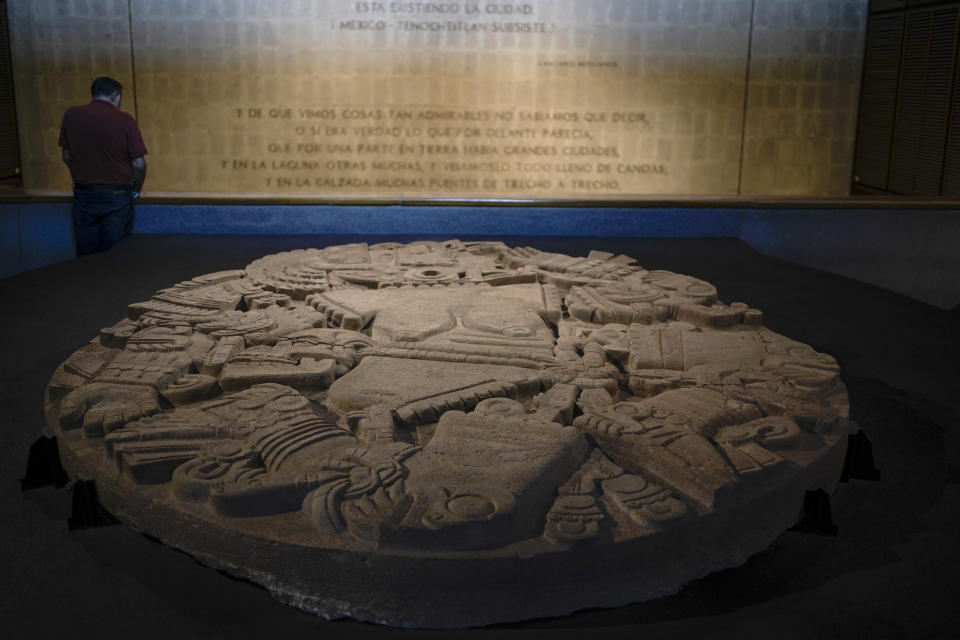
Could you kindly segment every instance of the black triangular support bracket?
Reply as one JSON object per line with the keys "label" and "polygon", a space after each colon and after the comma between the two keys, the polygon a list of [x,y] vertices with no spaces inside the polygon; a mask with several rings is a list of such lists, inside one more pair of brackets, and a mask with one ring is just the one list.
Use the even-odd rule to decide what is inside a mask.
{"label": "black triangular support bracket", "polygon": [[862,430],[858,430],[849,435],[846,456],[840,480],[842,482],[846,482],[852,479],[874,481],[879,481],[882,473],[875,465],[872,443]]}
{"label": "black triangular support bracket", "polygon": [[69,531],[110,526],[119,524],[118,520],[103,508],[99,501],[96,485],[92,480],[81,480],[74,483],[72,490],[72,512],[67,522]]}
{"label": "black triangular support bracket", "polygon": [[62,467],[56,438],[40,437],[30,447],[25,475],[21,480],[21,491],[27,491],[49,486],[60,488],[66,485],[68,478]]}
{"label": "black triangular support bracket", "polygon": [[804,533],[808,533],[831,537],[837,536],[839,529],[833,522],[830,496],[822,489],[806,491],[802,514],[799,522],[789,531]]}

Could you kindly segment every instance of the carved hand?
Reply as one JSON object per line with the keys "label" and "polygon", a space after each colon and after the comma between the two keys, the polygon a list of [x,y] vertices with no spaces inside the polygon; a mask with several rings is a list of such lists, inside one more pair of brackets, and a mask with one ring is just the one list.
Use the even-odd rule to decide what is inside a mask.
{"label": "carved hand", "polygon": [[61,424],[64,429],[73,429],[82,426],[87,437],[100,437],[113,431],[128,423],[160,411],[155,390],[151,386],[98,383],[93,383],[81,387],[68,394],[61,403]]}

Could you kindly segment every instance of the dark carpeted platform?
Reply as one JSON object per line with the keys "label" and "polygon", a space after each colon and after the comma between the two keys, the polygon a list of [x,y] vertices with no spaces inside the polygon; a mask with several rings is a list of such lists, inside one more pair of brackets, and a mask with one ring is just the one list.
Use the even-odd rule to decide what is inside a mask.
{"label": "dark carpeted platform", "polygon": [[[745,301],[764,311],[768,327],[838,357],[850,393],[853,417],[872,440],[882,480],[842,483],[832,501],[838,538],[789,532],[745,565],[692,583],[677,595],[650,603],[448,635],[490,637],[779,638],[947,638],[960,634],[960,428],[960,375],[960,323],[956,315],[869,285],[764,257],[737,240],[502,237],[507,243],[582,255],[591,249],[627,253],[649,268],[662,268],[701,277],[717,285],[724,302]],[[277,251],[361,240],[346,236],[241,237],[137,235],[108,252],[0,280],[0,297],[4,309],[0,387],[3,445],[0,449],[0,633],[5,638],[181,638],[368,637],[396,633],[419,637],[429,632],[395,630],[348,621],[326,622],[280,604],[259,587],[230,579],[123,526],[67,532],[71,493],[66,489],[19,490],[29,447],[43,427],[42,391],[54,368],[75,349],[123,316],[128,303],[145,299],[155,290],[203,273],[241,267],[254,258]],[[411,241],[413,237],[375,237],[367,241]]]}

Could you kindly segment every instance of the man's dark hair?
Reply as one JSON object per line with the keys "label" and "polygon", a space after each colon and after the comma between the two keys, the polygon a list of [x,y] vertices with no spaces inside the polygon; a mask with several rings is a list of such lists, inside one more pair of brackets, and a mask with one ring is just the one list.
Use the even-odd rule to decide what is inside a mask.
{"label": "man's dark hair", "polygon": [[91,96],[94,98],[105,96],[111,96],[118,92],[121,92],[123,87],[117,80],[109,77],[98,77],[93,82],[91,86]]}

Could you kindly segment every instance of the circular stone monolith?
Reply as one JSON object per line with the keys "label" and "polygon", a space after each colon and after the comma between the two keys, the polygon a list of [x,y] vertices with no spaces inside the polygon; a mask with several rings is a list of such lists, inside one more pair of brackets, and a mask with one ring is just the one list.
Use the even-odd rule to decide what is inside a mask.
{"label": "circular stone monolith", "polygon": [[722,304],[713,285],[693,277],[639,267],[632,258],[595,251],[581,258],[488,242],[441,242],[354,244],[268,255],[239,270],[207,274],[172,286],[128,307],[128,315],[70,356],[56,371],[46,391],[46,411],[69,476],[95,480],[101,503],[120,520],[218,568],[264,585],[284,602],[327,617],[345,616],[399,626],[458,627],[558,615],[590,607],[608,607],[660,597],[709,572],[741,564],[797,521],[808,489],[834,490],[841,471],[849,428],[847,395],[833,358],[764,328],[762,312],[742,303]]}

